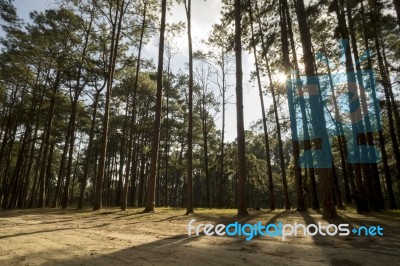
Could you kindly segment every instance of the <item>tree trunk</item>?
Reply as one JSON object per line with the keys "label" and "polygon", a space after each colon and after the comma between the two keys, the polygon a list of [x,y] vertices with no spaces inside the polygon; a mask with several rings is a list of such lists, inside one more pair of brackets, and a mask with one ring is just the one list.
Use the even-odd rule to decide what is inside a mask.
{"label": "tree trunk", "polygon": [[208,113],[206,109],[206,92],[204,87],[203,85],[202,106],[202,119],[203,139],[204,148],[203,146],[204,162],[204,164],[206,180],[206,207],[209,208],[211,207],[210,198],[210,178],[209,167],[208,146],[208,122],[207,124]]}
{"label": "tree trunk", "polygon": [[[362,77],[361,68],[361,64],[356,64],[357,76],[357,80],[359,84],[360,88],[360,92],[361,104],[363,112],[365,124],[367,143],[369,146],[374,147],[374,140],[373,136],[371,123],[366,97],[364,89],[364,82]],[[376,209],[385,209],[385,205],[382,193],[381,185],[379,179],[379,173],[377,163],[370,163],[371,173],[370,175],[373,183],[373,187],[374,197],[377,201],[373,203]],[[359,62],[360,58],[359,57],[358,46],[356,36],[355,29],[350,2],[346,0],[347,10],[347,14],[349,25],[349,29],[353,51],[354,59],[355,62]],[[371,158],[376,158],[376,154],[372,153],[368,155]]]}
{"label": "tree trunk", "polygon": [[[353,173],[352,169],[348,169],[350,165],[346,163],[346,151],[344,139],[345,138],[342,123],[336,123],[336,130],[338,137],[338,143],[340,155],[343,174],[343,180],[345,191],[345,195],[346,203],[350,204],[352,200],[349,184],[348,177],[348,174],[351,179],[354,179]],[[335,116],[336,118],[340,118],[339,111],[337,104],[337,101],[331,70],[328,59],[329,58],[325,57],[325,61],[327,68],[332,96],[334,108]],[[324,54],[327,54],[327,50],[324,42],[323,45]]]}
{"label": "tree trunk", "polygon": [[[260,73],[257,55],[254,31],[253,20],[252,9],[250,6],[250,20],[252,39],[252,43],[255,62],[256,71],[259,94],[262,114],[262,118],[264,133],[265,151],[266,155],[267,169],[268,182],[269,198],[269,207],[271,211],[275,210],[275,200],[273,188],[273,182],[271,162],[270,153],[269,136],[267,126],[267,121],[265,111],[264,101],[262,89]],[[262,46],[265,47],[263,34],[260,34],[261,38]],[[258,21],[260,31],[262,32],[262,29],[260,21]],[[257,16],[259,16],[257,1],[256,1]],[[265,63],[268,64],[268,62]],[[271,83],[271,78],[270,81]]]}
{"label": "tree trunk", "polygon": [[189,92],[188,99],[189,97],[188,108],[189,108],[188,113],[189,118],[188,121],[187,154],[187,206],[186,215],[193,213],[193,152],[193,54],[191,30],[191,0],[185,0],[185,5],[187,20],[187,28],[189,51]]}
{"label": "tree trunk", "polygon": [[78,205],[78,209],[82,209],[84,205],[85,195],[85,191],[87,183],[92,156],[93,148],[93,143],[95,132],[95,128],[97,115],[97,111],[99,102],[100,93],[103,88],[104,90],[104,86],[100,90],[96,90],[96,91],[93,103],[93,109],[91,122],[91,126],[89,136],[89,143],[88,143],[86,159],[85,159],[82,179],[80,191],[80,195]]}
{"label": "tree trunk", "polygon": [[[306,207],[304,199],[301,169],[299,163],[300,149],[299,145],[296,119],[292,119],[291,122],[292,139],[294,162],[294,167],[296,188],[297,210],[302,211],[306,210]],[[291,40],[293,39],[293,34],[288,4],[286,0],[280,1],[281,31],[282,50],[285,75],[290,75],[290,65],[289,52],[288,33]],[[275,92],[273,86],[271,86],[271,90],[273,98],[275,117],[277,123],[279,147],[280,151],[281,168],[284,169],[283,154],[283,147],[280,135],[281,135],[280,130]],[[290,210],[290,204],[288,196],[288,192],[286,178],[286,173],[282,170],[282,175],[283,179],[285,196],[285,208]],[[294,104],[293,95],[288,92],[288,100],[291,113],[293,113]],[[298,67],[296,54],[293,51],[296,66]],[[267,68],[272,84],[272,80],[268,64]]]}
{"label": "tree trunk", "polygon": [[[396,128],[396,130],[398,138],[400,138],[400,111],[393,93],[393,87],[391,81],[388,84],[388,90],[391,102],[393,109],[392,107]],[[382,56],[384,64],[384,68],[387,74],[389,81],[390,81],[390,74],[389,65],[386,58],[386,53],[385,44],[383,40],[382,36],[380,36],[380,41],[382,49]]]}
{"label": "tree trunk", "polygon": [[[226,108],[226,97],[225,78],[225,74],[224,61],[223,64],[221,68],[222,72],[222,117],[221,138],[221,150],[220,155],[221,153],[220,164],[220,172],[219,176],[220,182],[219,181],[220,192],[218,196],[218,202],[219,208],[223,208],[224,195],[223,197],[224,194],[222,193],[225,181],[225,159],[224,161],[225,155],[225,130]],[[225,60],[224,57],[223,60]]]}
{"label": "tree trunk", "polygon": [[72,107],[70,117],[70,124],[68,132],[69,137],[66,138],[70,140],[65,144],[69,145],[68,150],[68,157],[66,169],[65,183],[64,188],[62,195],[61,204],[62,209],[63,209],[67,208],[68,202],[69,185],[71,177],[72,171],[72,164],[74,148],[75,140],[76,117],[78,100],[79,98],[79,93],[76,93],[75,98],[72,102]]}
{"label": "tree trunk", "polygon": [[241,0],[235,0],[234,5],[235,27],[235,47],[236,69],[236,101],[237,123],[237,134],[238,156],[238,161],[237,168],[238,166],[237,177],[238,180],[237,185],[237,201],[238,215],[248,215],[246,197],[246,159],[244,123],[243,104],[243,83],[242,60],[242,39],[241,19],[242,13]]}
{"label": "tree trunk", "polygon": [[[371,207],[376,201],[373,194],[372,181],[369,165],[365,164],[361,164],[361,157],[360,148],[358,142],[366,143],[366,136],[363,121],[357,121],[354,111],[350,116],[351,120],[352,135],[350,138],[350,145],[348,148],[353,155],[355,162],[356,175],[355,175],[357,187],[357,209],[363,211],[368,211],[367,201]],[[350,38],[346,22],[343,6],[343,1],[334,0],[333,2],[338,22],[339,29],[342,39],[342,50],[345,54],[345,60],[347,79],[347,83],[349,94],[353,93],[359,105],[358,90],[350,91],[351,87],[357,86],[356,82],[356,78],[353,65],[353,61],[349,41]],[[364,178],[364,184],[363,181],[363,176]]]}
{"label": "tree trunk", "polygon": [[[169,106],[170,99],[171,79],[171,69],[170,71],[171,63],[171,57],[172,57],[171,53],[168,53],[167,67],[167,71],[166,100],[166,130],[165,151],[165,179],[164,196],[165,206],[168,207],[172,201],[171,200],[172,193],[168,193],[168,185],[169,177],[168,179],[169,171],[169,163],[170,141],[170,122],[169,111],[170,113]],[[170,196],[168,200],[168,195]]]}
{"label": "tree trunk", "polygon": [[128,197],[128,188],[131,166],[132,159],[133,155],[134,138],[136,119],[136,107],[137,93],[139,78],[141,59],[141,55],[143,43],[144,36],[147,23],[147,4],[148,3],[144,2],[143,13],[143,17],[140,36],[136,66],[135,78],[134,83],[131,115],[131,119],[128,143],[128,155],[125,176],[123,193],[121,201],[121,210],[126,210],[127,203]]}
{"label": "tree trunk", "polygon": [[395,131],[395,122],[393,118],[392,102],[391,102],[389,90],[390,85],[390,81],[384,67],[383,59],[379,42],[378,38],[375,38],[376,52],[377,50],[378,65],[382,80],[382,85],[384,89],[388,118],[389,130],[390,137],[392,142],[393,151],[396,162],[397,173],[400,173],[400,152],[398,142]]}
{"label": "tree trunk", "polygon": [[[344,207],[340,192],[337,174],[336,167],[333,159],[332,157],[331,169],[331,173],[330,173],[332,180],[332,188],[334,203],[336,205],[340,208],[343,209]],[[318,70],[315,59],[314,57],[314,62],[315,72],[318,77],[319,75]],[[321,86],[319,82],[318,83],[318,90],[321,91]],[[320,99],[322,103],[323,101],[322,97],[321,96]]]}
{"label": "tree trunk", "polygon": [[102,199],[104,176],[108,142],[109,120],[109,116],[111,100],[111,96],[115,69],[120,37],[120,34],[122,26],[122,19],[124,14],[126,10],[125,5],[125,1],[123,0],[121,4],[118,0],[116,9],[114,22],[112,24],[111,44],[110,51],[109,59],[107,83],[106,88],[106,95],[105,110],[103,124],[103,130],[101,140],[101,145],[98,169],[96,180],[96,191],[94,199],[93,210],[98,210],[102,208]]}
{"label": "tree trunk", "polygon": [[39,197],[37,207],[41,208],[45,206],[45,191],[46,173],[47,165],[49,162],[47,157],[48,157],[50,145],[51,134],[53,123],[55,104],[56,93],[60,83],[61,79],[61,72],[62,71],[58,70],[56,75],[55,82],[52,89],[52,97],[50,102],[50,106],[47,119],[46,131],[43,145],[44,145],[43,155],[42,156],[43,160],[41,166],[39,180]]}
{"label": "tree trunk", "polygon": [[[318,95],[312,95],[309,97],[310,103],[312,127],[316,136],[322,140],[322,145],[321,156],[317,156],[317,161],[319,168],[317,170],[318,175],[321,185],[323,200],[323,216],[327,218],[336,216],[336,210],[333,201],[333,197],[331,189],[332,185],[330,174],[330,169],[325,167],[331,163],[331,150],[324,115],[323,117],[324,112],[322,104]],[[313,64],[313,58],[310,33],[308,28],[306,12],[303,0],[297,0],[296,3],[297,16],[300,29],[300,35],[303,48],[304,61],[309,93],[312,94],[313,89],[316,85],[314,80],[316,77]]]}
{"label": "tree trunk", "polygon": [[[297,141],[292,141],[293,147],[294,156],[295,178],[296,187],[297,203],[297,211],[305,211],[307,208],[305,202],[304,195],[304,191],[305,185],[303,185],[301,170],[299,163],[300,152],[300,148],[299,141],[295,140]],[[298,63],[294,41],[291,18],[288,5],[287,0],[283,0],[284,4],[284,8],[286,11],[287,28],[289,35],[291,43],[291,47],[293,56],[293,60],[295,64],[297,74],[299,79],[299,70]],[[314,209],[319,209],[318,197],[316,191],[316,187],[312,187],[313,195],[313,201],[312,199]],[[310,167],[310,176],[313,181],[312,185],[315,184],[315,176],[314,169]],[[297,128],[297,124],[294,120],[293,126]],[[304,131],[308,133],[308,127]],[[295,133],[297,136],[297,130]]]}
{"label": "tree trunk", "polygon": [[144,212],[153,212],[155,205],[155,190],[157,166],[160,136],[161,117],[162,107],[162,99],[163,77],[163,68],[164,46],[165,36],[166,18],[167,0],[162,0],[160,37],[159,48],[159,52],[157,76],[157,83],[156,104],[154,125],[153,130],[153,134],[151,154],[151,163],[150,174],[148,180],[146,204]]}
{"label": "tree trunk", "polygon": [[379,130],[379,141],[381,149],[382,159],[382,160],[384,167],[384,171],[386,186],[389,199],[389,206],[391,210],[397,209],[397,206],[395,198],[393,189],[392,178],[389,167],[388,162],[387,154],[385,146],[385,141],[382,130]]}

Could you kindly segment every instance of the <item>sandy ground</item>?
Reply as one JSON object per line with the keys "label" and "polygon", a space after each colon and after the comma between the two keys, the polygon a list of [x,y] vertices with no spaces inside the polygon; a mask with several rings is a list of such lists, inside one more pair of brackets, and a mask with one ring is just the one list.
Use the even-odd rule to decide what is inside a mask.
{"label": "sandy ground", "polygon": [[[196,210],[196,215],[184,216],[184,210],[169,209],[163,208],[152,214],[141,213],[141,209],[131,209],[123,213],[117,209],[106,209],[95,212],[88,210],[82,211],[53,209],[0,211],[0,265],[178,265],[341,265],[400,265],[400,213],[387,212],[358,215],[351,211],[341,212],[339,218],[328,221],[322,220],[321,214],[311,211],[307,213],[276,211],[253,211],[248,217],[240,218],[235,216],[235,210]],[[296,222],[311,223],[347,223],[357,227],[363,225],[381,225],[384,229],[384,237],[357,237],[352,235],[344,237],[299,236],[288,238],[285,242],[278,237],[258,237],[250,241],[245,241],[245,237],[209,236],[204,235],[187,237],[187,224],[190,219],[197,219],[196,223],[227,223],[235,221],[253,223],[260,221],[264,223],[292,223]]]}

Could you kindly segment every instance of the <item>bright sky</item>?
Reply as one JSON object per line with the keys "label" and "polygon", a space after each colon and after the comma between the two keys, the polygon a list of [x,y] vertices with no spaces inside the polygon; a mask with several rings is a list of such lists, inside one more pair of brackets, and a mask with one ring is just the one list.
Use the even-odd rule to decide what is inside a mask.
{"label": "bright sky", "polygon": [[[194,0],[192,4],[192,30],[193,46],[194,50],[198,50],[202,48],[201,40],[207,39],[208,35],[211,30],[212,25],[219,22],[221,5],[220,1],[212,0],[204,1]],[[245,126],[247,129],[251,123],[261,118],[261,110],[259,102],[258,90],[254,85],[249,83],[250,72],[254,71],[253,58],[245,53],[243,60],[244,84],[244,104]],[[25,20],[29,20],[29,12],[36,10],[43,10],[47,8],[55,8],[54,0],[15,0],[15,4],[19,16]],[[187,37],[185,33],[183,36],[176,40],[177,47],[180,51],[173,59],[174,71],[182,70],[183,72],[187,71],[185,67],[188,59]],[[236,137],[236,112],[235,105],[232,104],[227,107],[226,118],[226,141],[233,141]],[[183,5],[173,7],[167,17],[167,23],[182,21],[186,22],[185,10]],[[156,62],[158,53],[157,44],[158,40],[156,38],[152,43],[146,46],[144,55],[152,59]],[[235,103],[234,87],[229,94],[234,96],[230,100],[231,103]],[[222,122],[220,117],[216,122],[219,129]]]}

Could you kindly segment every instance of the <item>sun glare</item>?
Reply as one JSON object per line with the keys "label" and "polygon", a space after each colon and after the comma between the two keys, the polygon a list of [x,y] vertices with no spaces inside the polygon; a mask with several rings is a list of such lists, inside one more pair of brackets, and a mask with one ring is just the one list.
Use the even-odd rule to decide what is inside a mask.
{"label": "sun glare", "polygon": [[286,83],[287,77],[284,73],[280,72],[276,74],[275,77],[276,81],[281,84],[282,84]]}

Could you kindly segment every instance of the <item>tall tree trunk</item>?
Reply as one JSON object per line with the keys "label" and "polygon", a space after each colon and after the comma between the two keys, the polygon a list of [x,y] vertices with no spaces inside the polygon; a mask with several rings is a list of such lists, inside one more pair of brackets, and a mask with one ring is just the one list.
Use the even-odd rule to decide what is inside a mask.
{"label": "tall tree trunk", "polygon": [[221,146],[220,157],[221,155],[220,162],[219,187],[220,193],[218,193],[218,202],[219,208],[223,208],[224,197],[224,193],[222,193],[224,187],[225,181],[225,159],[224,161],[225,155],[225,131],[226,109],[226,85],[225,64],[225,58],[223,55],[221,68],[222,74],[222,116],[221,137]]}
{"label": "tall tree trunk", "polygon": [[[254,31],[252,9],[250,5],[250,18],[252,38],[252,43],[256,69],[257,80],[259,92],[260,101],[262,114],[262,118],[264,133],[265,151],[266,155],[267,169],[268,182],[269,198],[269,207],[271,211],[275,209],[275,200],[273,186],[273,182],[271,162],[270,153],[269,136],[267,126],[267,121],[265,111],[264,101],[262,89],[260,73],[258,60],[256,46]],[[265,47],[263,34],[260,34],[261,38],[262,46]],[[262,32],[261,24],[258,20],[259,27],[260,32]],[[257,16],[259,16],[257,1],[256,1]]]}
{"label": "tall tree trunk", "polygon": [[78,100],[79,98],[79,93],[76,93],[74,98],[72,102],[71,114],[70,115],[70,126],[67,134],[69,135],[69,144],[67,141],[67,145],[69,145],[68,150],[68,157],[66,169],[66,172],[64,188],[62,195],[61,204],[62,209],[63,209],[67,208],[68,202],[69,185],[71,177],[72,171],[72,164],[74,148],[75,140],[76,117]]}
{"label": "tall tree trunk", "polygon": [[[366,143],[366,138],[363,121],[357,121],[357,119],[354,112],[350,115],[351,121],[352,134],[349,141],[350,145],[348,149],[353,156],[356,175],[355,174],[357,189],[357,209],[363,211],[368,211],[368,202],[371,207],[376,201],[373,194],[372,179],[369,165],[365,164],[361,165],[361,155],[359,143],[357,142]],[[359,105],[359,98],[357,88],[351,92],[351,88],[357,86],[355,72],[354,73],[353,61],[349,41],[350,38],[346,22],[343,5],[343,1],[335,0],[333,2],[338,22],[339,29],[342,39],[342,50],[345,55],[345,60],[347,79],[347,84],[349,93],[354,95],[353,97]],[[349,107],[350,105],[350,97],[349,99]],[[363,181],[363,176],[364,178],[364,184]]]}
{"label": "tall tree trunk", "polygon": [[248,215],[246,197],[246,181],[247,177],[246,170],[246,161],[245,138],[244,125],[243,102],[243,83],[242,60],[242,36],[241,21],[242,11],[241,0],[235,0],[234,5],[235,27],[235,47],[236,69],[236,101],[237,123],[237,135],[238,153],[237,190],[237,201],[238,215]]}
{"label": "tall tree trunk", "polygon": [[[165,179],[164,196],[165,206],[168,207],[172,201],[171,202],[172,192],[168,194],[169,188],[168,190],[169,172],[169,166],[170,138],[170,119],[169,115],[170,109],[169,104],[170,100],[171,78],[171,58],[172,56],[170,51],[168,54],[167,66],[166,99],[166,130],[165,151]],[[168,200],[168,196],[169,194],[170,198]]]}
{"label": "tall tree trunk", "polygon": [[70,116],[70,125],[68,134],[71,135],[66,139],[69,139],[69,151],[66,172],[66,180],[62,197],[61,205],[64,210],[68,206],[68,201],[69,185],[70,181],[72,172],[72,165],[74,149],[75,142],[76,136],[75,138],[76,121],[78,104],[79,98],[83,90],[83,86],[81,86],[82,70],[83,72],[84,63],[86,59],[87,51],[92,30],[92,26],[94,18],[94,8],[92,8],[90,18],[87,29],[85,29],[85,33],[82,53],[81,55],[80,62],[75,82],[76,82],[75,87],[70,89],[71,101],[72,106]]}
{"label": "tall tree trunk", "polygon": [[125,172],[128,165],[129,164],[125,164],[126,159],[125,158],[129,152],[126,145],[128,136],[127,137],[128,122],[128,118],[129,106],[128,101],[129,97],[127,97],[127,103],[125,107],[124,121],[122,127],[122,133],[121,140],[119,144],[119,161],[118,176],[117,187],[115,191],[115,205],[118,206],[122,206],[122,201],[124,190],[124,186],[123,182],[124,176],[124,165],[125,167]]}
{"label": "tall tree trunk", "polygon": [[87,149],[87,153],[84,164],[82,180],[80,190],[80,194],[78,204],[78,209],[82,209],[84,205],[85,196],[85,192],[90,168],[93,150],[93,144],[95,133],[96,120],[97,116],[97,112],[99,101],[100,94],[103,89],[104,89],[105,85],[105,83],[102,88],[100,90],[96,90],[96,91],[93,102],[93,109],[92,113],[91,126],[89,136],[89,140]]}
{"label": "tall tree trunk", "polygon": [[109,124],[109,116],[111,100],[111,96],[115,69],[118,52],[121,29],[122,29],[122,19],[126,11],[127,7],[125,7],[125,0],[117,1],[117,5],[114,20],[112,23],[111,45],[110,50],[108,72],[107,82],[106,89],[106,97],[104,117],[103,124],[103,130],[101,140],[101,145],[98,169],[96,180],[96,190],[94,199],[93,210],[98,210],[102,208],[102,199],[104,176],[106,160],[108,140]]}
{"label": "tall tree trunk", "polygon": [[155,190],[157,166],[160,136],[160,135],[162,104],[163,73],[164,44],[165,38],[166,16],[167,2],[166,0],[162,0],[161,17],[161,23],[160,34],[158,66],[157,75],[157,83],[156,104],[154,125],[153,130],[153,134],[151,154],[151,163],[150,173],[148,181],[146,204],[144,212],[153,212],[155,205]]}
{"label": "tall tree trunk", "polygon": [[[300,80],[300,72],[298,64],[297,55],[295,47],[294,36],[292,28],[292,23],[288,5],[286,0],[281,1],[282,8],[281,15],[284,19],[281,21],[282,45],[282,52],[284,60],[284,64],[286,75],[290,75],[289,45],[287,41],[287,33],[289,33],[290,43],[290,47],[292,51],[294,64],[296,73],[296,78]],[[297,196],[298,210],[305,210],[306,208],[304,200],[303,190],[306,190],[306,184],[302,185],[301,169],[299,165],[300,148],[299,145],[296,120],[292,119],[291,124],[292,137],[293,141],[292,142],[294,150],[294,161],[296,184]],[[314,210],[319,209],[319,205],[314,170],[313,168],[308,168],[305,172],[309,172],[311,183],[311,205]],[[307,117],[304,99],[300,97],[300,103],[304,133],[304,139],[309,140],[310,138],[307,122]],[[293,113],[295,112],[294,107],[294,95],[288,94],[289,108],[291,108]],[[311,143],[308,141],[303,141],[304,151],[311,150]],[[299,88],[299,93],[302,94],[302,88]],[[310,164],[308,161],[306,165]],[[288,23],[286,25],[282,23]]]}
{"label": "tall tree trunk", "polygon": [[[290,210],[290,205],[286,173],[284,158],[282,139],[281,132],[281,127],[279,122],[278,107],[276,98],[275,89],[272,78],[270,68],[267,61],[267,70],[269,75],[270,81],[270,88],[272,96],[274,116],[275,116],[275,120],[277,132],[277,136],[279,156],[279,160],[282,178],[283,187],[284,193],[284,206],[286,210]],[[283,54],[285,67],[285,74],[287,74],[290,70],[289,50],[289,46],[287,40],[287,31],[286,16],[284,4],[284,1],[280,1],[280,13],[282,41],[282,48],[284,45],[286,50],[287,54]]]}
{"label": "tall tree trunk", "polygon": [[[371,58],[369,42],[368,35],[367,31],[368,31],[366,22],[366,18],[363,1],[360,1],[361,5],[362,30],[363,35],[363,39],[367,56],[367,67],[366,69],[370,70],[369,73],[369,77],[372,89],[372,95],[373,99],[377,99],[376,90],[375,80],[374,76],[372,72],[372,58]],[[379,110],[379,103],[376,101],[374,102],[375,116],[377,120],[377,125],[381,125],[380,115]],[[381,143],[385,144],[383,140],[379,140],[381,148],[382,155],[382,159],[384,159],[383,153],[386,153],[385,148]],[[379,127],[379,138],[383,137],[383,129]],[[390,172],[389,168],[383,170],[386,172]],[[389,165],[384,162],[384,168]]]}
{"label": "tall tree trunk", "polygon": [[[363,112],[366,132],[367,144],[372,147],[374,147],[374,140],[372,131],[372,127],[365,93],[364,88],[364,83],[361,71],[361,64],[355,64],[357,72],[357,80],[360,87],[360,92],[361,104]],[[376,209],[385,209],[385,205],[382,193],[381,185],[379,179],[379,173],[377,163],[370,163],[369,166],[371,170],[371,174],[370,174],[373,184],[373,188],[374,198],[377,200],[374,203]],[[352,14],[351,3],[348,1],[346,1],[347,13],[350,34],[353,52],[355,62],[359,62],[360,58],[359,59],[358,45],[356,37],[355,28],[354,22]],[[376,158],[376,154],[372,152],[368,155],[370,159],[371,158]]]}
{"label": "tall tree trunk", "polygon": [[55,77],[55,82],[52,89],[52,94],[50,102],[50,107],[48,113],[45,136],[43,146],[44,144],[44,148],[42,156],[43,160],[41,166],[39,180],[39,197],[37,207],[40,208],[44,207],[46,198],[45,191],[46,173],[47,165],[49,162],[47,157],[48,157],[50,146],[51,133],[53,125],[54,112],[55,108],[56,93],[58,88],[61,81],[61,70],[57,70],[56,79]]}
{"label": "tall tree trunk", "polygon": [[18,194],[18,188],[23,181],[22,179],[21,181],[22,173],[22,168],[24,157],[24,155],[26,151],[28,143],[27,143],[31,130],[31,126],[27,125],[20,144],[14,171],[11,178],[11,182],[9,190],[9,197],[6,197],[6,200],[8,200],[7,207],[9,209],[15,208]]}
{"label": "tall tree trunk", "polygon": [[[338,137],[338,143],[341,161],[343,176],[345,192],[345,198],[347,203],[350,204],[352,200],[350,190],[349,183],[348,179],[353,180],[354,178],[353,171],[350,164],[346,164],[346,150],[345,143],[344,139],[345,137],[343,129],[343,125],[340,123],[336,123],[336,130]],[[325,61],[327,68],[332,96],[334,108],[335,116],[338,120],[340,116],[339,113],[339,107],[338,109],[337,101],[331,70],[328,59],[329,58],[325,57]],[[324,42],[323,45],[324,54],[327,54],[327,50]],[[355,196],[356,194],[352,195]]]}
{"label": "tall tree trunk", "polygon": [[[40,146],[36,162],[34,178],[33,184],[31,190],[30,197],[29,201],[28,208],[32,208],[34,205],[36,197],[38,185],[39,181],[38,182],[39,176],[39,170],[41,166],[41,163],[43,159],[42,156],[44,145],[43,145],[45,134],[42,134],[41,139],[42,146],[41,144]],[[38,114],[36,125],[38,125],[39,119],[40,116]],[[34,142],[33,146],[35,144]]]}
{"label": "tall tree trunk", "polygon": [[[399,111],[395,100],[393,96],[392,88],[389,74],[388,70],[385,65],[385,50],[383,44],[381,47],[382,40],[380,24],[381,23],[378,15],[380,11],[378,2],[375,0],[371,3],[372,12],[370,13],[371,19],[375,19],[376,23],[375,28],[376,35],[374,40],[377,54],[377,59],[378,66],[382,81],[386,103],[389,126],[389,134],[392,142],[393,152],[395,158],[399,188],[400,188],[400,151],[397,137],[400,137],[400,135],[396,137],[396,131],[395,126],[397,123],[397,133],[400,134],[400,122]],[[363,17],[364,32],[365,38],[366,38],[366,30],[365,14],[364,9],[363,2],[361,2],[361,9]],[[376,20],[375,17],[378,17]]]}
{"label": "tall tree trunk", "polygon": [[[29,112],[29,117],[27,126],[30,130],[29,135],[29,140],[31,144],[27,144],[28,146],[25,157],[27,162],[24,163],[24,169],[20,171],[23,179],[21,191],[21,194],[19,198],[17,208],[25,208],[27,201],[27,196],[30,183],[31,174],[31,170],[34,158],[35,147],[37,138],[38,130],[37,125],[38,127],[38,120],[39,114],[34,120],[34,115],[36,106],[38,106],[38,114],[41,109],[43,101],[43,95],[39,89],[38,91],[38,83],[39,85],[40,75],[42,70],[40,64],[39,64],[35,82],[32,93],[33,95],[31,106]],[[32,133],[32,128],[35,121],[35,130],[32,138],[31,139]],[[0,185],[1,183],[1,177],[0,179]]]}
{"label": "tall tree trunk", "polygon": [[[295,45],[294,36],[292,28],[292,23],[291,18],[289,12],[289,8],[286,8],[286,16],[288,23],[288,31],[290,39],[290,45],[293,57],[293,61],[295,66],[296,76],[297,79],[300,79],[300,72]],[[314,168],[308,168],[311,184],[311,205],[312,209],[317,210],[319,209],[319,204],[317,190],[315,174]],[[304,134],[304,139],[309,140],[310,136],[306,116],[307,118],[306,112],[305,103],[303,98],[300,98],[300,103],[302,119]],[[292,144],[296,147],[296,151],[298,146],[298,151],[294,152],[295,159],[294,161],[298,163],[300,154],[299,147],[299,143],[300,142],[296,141]],[[304,151],[311,150],[311,145],[310,141],[304,141]],[[297,125],[293,124],[292,128],[297,128]],[[298,186],[298,196],[300,192],[300,188]],[[302,93],[301,87],[299,90],[300,94]],[[304,184],[303,189],[306,188],[306,184]],[[298,165],[294,167],[301,168]],[[301,173],[297,175],[301,175]],[[309,163],[306,164],[309,165]]]}
{"label": "tall tree trunk", "polygon": [[321,156],[317,156],[317,162],[321,168],[316,169],[320,180],[323,199],[323,216],[328,218],[336,216],[336,210],[333,201],[333,197],[331,188],[332,184],[330,176],[330,169],[325,166],[331,164],[331,148],[329,142],[325,119],[323,115],[324,113],[323,107],[319,96],[312,93],[316,85],[315,82],[316,77],[313,64],[313,58],[311,42],[304,2],[303,0],[296,0],[296,7],[302,45],[304,58],[305,69],[310,97],[309,96],[310,103],[312,127],[316,136],[321,139],[322,145]]}
{"label": "tall tree trunk", "polygon": [[60,161],[58,174],[56,187],[51,207],[54,208],[57,206],[60,193],[65,173],[65,165],[67,158],[68,151],[69,145],[69,139],[71,135],[70,133],[71,127],[71,121],[72,123],[71,119],[68,124],[67,131],[63,148],[63,150]]}
{"label": "tall tree trunk", "polygon": [[397,138],[396,136],[394,124],[395,124],[393,117],[392,103],[390,98],[389,87],[391,86],[389,78],[385,70],[384,65],[381,49],[378,38],[376,36],[375,40],[375,44],[377,53],[378,63],[379,70],[382,78],[382,84],[384,91],[386,103],[388,119],[389,128],[389,132],[392,143],[393,151],[396,163],[397,172],[400,173],[400,151]]}
{"label": "tall tree trunk", "polygon": [[[393,93],[393,87],[391,82],[390,82],[389,83],[388,90],[391,102],[393,108],[393,112],[396,128],[396,130],[398,138],[400,138],[400,108],[399,108],[396,100]],[[384,67],[388,77],[389,81],[390,81],[390,75],[389,65],[386,58],[386,52],[385,43],[383,40],[382,36],[380,36],[380,41],[382,49],[382,56],[384,64]]]}
{"label": "tall tree trunk", "polygon": [[[10,167],[9,162],[9,158],[8,160],[10,154],[7,154],[7,147],[12,147],[12,140],[16,136],[12,132],[16,130],[16,122],[22,109],[20,104],[19,106],[15,106],[15,103],[18,102],[17,99],[18,88],[14,88],[10,94],[12,95],[10,101],[11,103],[8,109],[7,115],[5,115],[6,119],[4,131],[2,141],[0,148],[0,175],[3,179],[2,193],[0,196],[2,196],[3,204],[7,205],[4,200],[6,195],[6,189],[8,181],[7,174]],[[16,117],[13,117],[13,110],[18,109]],[[25,91],[24,89],[23,93],[24,95]]]}
{"label": "tall tree trunk", "polygon": [[[297,128],[297,123],[296,119],[292,119],[291,123],[292,139],[294,162],[294,167],[296,188],[297,210],[302,211],[306,210],[306,207],[304,199],[301,169],[299,165],[300,148],[299,146]],[[288,34],[292,38],[293,31],[292,33],[290,14],[287,0],[280,0],[281,30],[283,63],[285,75],[290,75],[290,67]],[[273,86],[271,86],[271,90],[273,97],[273,101],[278,134],[281,164],[281,168],[284,169],[283,154],[283,147],[281,137],[277,106],[275,92]],[[288,196],[288,192],[286,178],[286,173],[282,170],[282,175],[283,179],[285,196],[285,208],[290,210],[290,204]],[[288,97],[289,107],[293,113],[294,104],[293,95],[289,92]],[[272,83],[271,75],[269,74],[271,83]],[[269,67],[267,66],[269,72],[270,73]]]}
{"label": "tall tree trunk", "polygon": [[133,155],[134,138],[136,119],[136,108],[137,92],[139,79],[141,60],[141,55],[144,35],[147,23],[147,4],[148,3],[144,2],[143,13],[143,18],[141,27],[141,31],[138,52],[136,66],[135,78],[134,83],[134,88],[132,102],[131,119],[128,143],[128,153],[127,164],[125,174],[124,186],[121,204],[121,210],[126,210],[127,203],[128,199],[128,187],[131,167],[131,163]]}
{"label": "tall tree trunk", "polygon": [[139,177],[140,175],[139,181],[138,200],[138,206],[141,207],[143,206],[144,201],[144,197],[145,179],[145,174],[147,159],[146,161],[146,157],[143,153],[141,156],[140,163],[140,168]]}
{"label": "tall tree trunk", "polygon": [[187,28],[189,51],[189,92],[188,99],[189,97],[188,108],[188,132],[187,143],[188,141],[187,148],[187,206],[186,215],[193,213],[193,156],[193,51],[192,44],[191,21],[191,0],[185,0],[185,5],[187,20]]}
{"label": "tall tree trunk", "polygon": [[387,191],[389,199],[389,206],[391,210],[397,209],[397,206],[394,194],[393,187],[392,177],[390,171],[388,163],[388,158],[385,146],[385,141],[382,130],[379,130],[379,141],[381,149],[382,159],[382,160],[384,167],[384,171],[386,186]]}
{"label": "tall tree trunk", "polygon": [[206,180],[206,208],[210,208],[210,178],[208,148],[208,122],[207,124],[208,113],[206,109],[206,93],[205,86],[203,86],[202,105],[202,119],[203,139],[203,145],[204,165]]}
{"label": "tall tree trunk", "polygon": [[[334,204],[338,206],[338,207],[342,209],[344,208],[343,204],[339,187],[337,173],[335,164],[333,159],[332,157],[331,175],[330,173],[332,180],[332,190],[334,198]],[[315,58],[314,57],[314,62],[315,72],[317,76],[319,76],[318,69]],[[318,89],[321,93],[321,85],[319,81],[318,84]],[[322,95],[320,98],[321,102],[323,102]],[[314,54],[314,50],[313,48],[313,52]]]}

